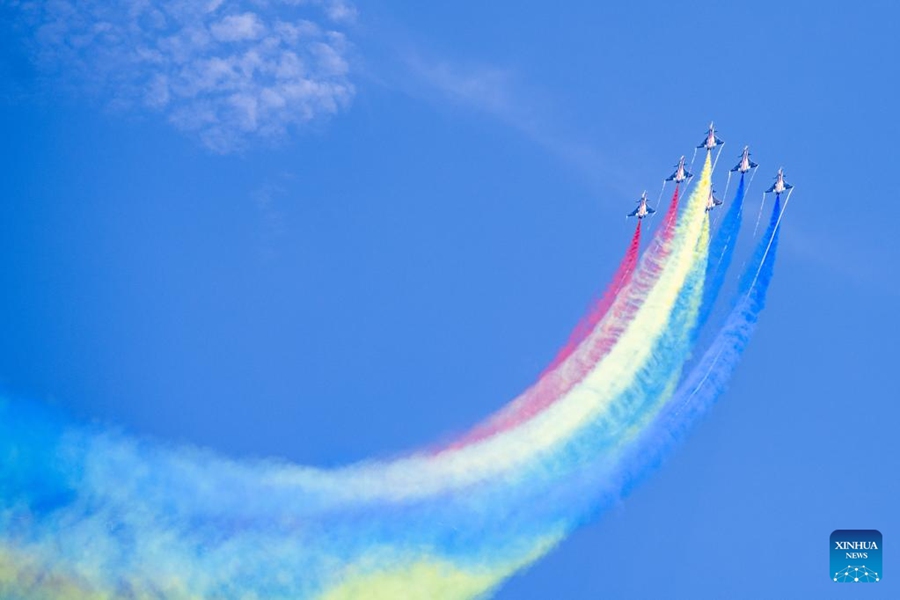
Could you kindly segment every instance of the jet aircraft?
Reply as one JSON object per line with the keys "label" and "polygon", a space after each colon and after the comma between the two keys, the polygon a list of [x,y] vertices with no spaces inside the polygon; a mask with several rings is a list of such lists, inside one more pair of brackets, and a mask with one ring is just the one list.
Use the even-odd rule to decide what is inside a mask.
{"label": "jet aircraft", "polygon": [[707,200],[706,211],[708,213],[717,207],[722,205],[723,201],[715,197],[715,191],[710,188],[710,193]]}
{"label": "jet aircraft", "polygon": [[780,194],[787,190],[793,189],[793,186],[784,180],[783,167],[778,170],[775,178],[775,182],[773,184],[765,193],[773,193]]}
{"label": "jet aircraft", "polygon": [[694,176],[686,170],[685,165],[685,157],[682,155],[677,165],[675,165],[676,169],[674,173],[667,178],[666,177],[666,181],[673,181],[678,184]]}
{"label": "jet aircraft", "polygon": [[724,141],[717,137],[713,122],[711,122],[709,126],[707,134],[705,140],[696,148],[704,148],[710,150],[714,148],[719,145],[724,144]]}
{"label": "jet aircraft", "polygon": [[651,208],[647,205],[648,200],[646,191],[644,191],[641,197],[637,202],[640,205],[633,211],[625,216],[628,217],[637,217],[639,220],[655,213],[655,209]]}
{"label": "jet aircraft", "polygon": [[743,174],[754,168],[758,167],[758,164],[750,160],[749,146],[745,146],[741,155],[739,163],[735,167],[730,170],[733,172],[738,172]]}

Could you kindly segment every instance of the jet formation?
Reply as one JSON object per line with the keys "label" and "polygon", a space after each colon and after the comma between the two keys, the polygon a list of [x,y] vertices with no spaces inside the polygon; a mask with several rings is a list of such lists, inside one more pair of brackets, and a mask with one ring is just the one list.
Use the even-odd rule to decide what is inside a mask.
{"label": "jet formation", "polygon": [[[748,146],[744,146],[737,164],[729,171],[743,175],[759,166],[758,164],[750,159],[751,154]],[[693,174],[688,171],[685,165],[685,156],[681,156],[675,167],[675,171],[665,179],[664,183],[671,181],[678,185],[692,178]],[[714,123],[710,122],[704,141],[695,148],[700,149],[705,149],[709,152],[716,147],[724,145],[724,141],[717,136],[717,131],[714,127]],[[637,202],[639,206],[625,217],[635,217],[642,219],[655,213],[657,211],[648,205],[647,191],[645,191]],[[765,191],[765,194],[771,193],[780,194],[792,189],[792,185],[784,180],[783,168],[780,168],[771,187]],[[716,192],[711,189],[706,206],[707,213],[724,203],[722,199],[715,197]]]}

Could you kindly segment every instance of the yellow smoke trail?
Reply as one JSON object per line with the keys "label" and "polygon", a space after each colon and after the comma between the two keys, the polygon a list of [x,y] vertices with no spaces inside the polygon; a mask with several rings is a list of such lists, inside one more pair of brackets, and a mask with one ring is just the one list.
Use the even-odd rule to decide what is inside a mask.
{"label": "yellow smoke trail", "polygon": [[[425,598],[441,600],[462,600],[481,596],[493,589],[512,574],[550,551],[563,538],[561,534],[548,536],[535,542],[522,559],[499,565],[485,565],[479,568],[465,567],[450,560],[418,555],[410,558],[409,562],[391,561],[392,567],[363,569],[359,565],[346,569],[341,581],[321,596],[319,600],[392,600],[396,598]],[[697,227],[687,228],[682,250],[686,257],[682,266],[688,267],[684,277],[701,278],[690,288],[685,315],[686,323],[696,323],[703,297],[702,279],[709,247],[709,220],[704,211],[703,184],[702,180],[699,188],[688,207],[690,217],[697,222]],[[661,395],[652,399],[652,407],[621,431],[616,443],[608,452],[619,454],[643,429],[676,390],[681,372],[673,374]],[[496,552],[505,554],[508,549],[498,547]],[[705,180],[708,186],[709,173],[704,169]],[[647,336],[647,329],[641,328],[639,333]],[[686,327],[684,332],[686,336],[690,328]],[[694,211],[695,202],[700,210]],[[697,238],[692,237],[696,228]],[[664,297],[658,301],[666,302]]]}
{"label": "yellow smoke trail", "polygon": [[378,500],[409,501],[471,485],[516,469],[568,439],[578,429],[604,411],[608,411],[613,400],[631,385],[655,344],[665,330],[673,309],[697,258],[697,248],[707,224],[705,207],[711,184],[711,160],[708,154],[699,181],[678,220],[669,258],[656,284],[614,347],[586,377],[565,396],[532,419],[513,429],[462,448],[435,456],[417,455],[387,463],[363,463],[335,471],[323,471],[287,467],[278,470],[266,481],[267,485],[310,488],[318,488],[331,505]]}

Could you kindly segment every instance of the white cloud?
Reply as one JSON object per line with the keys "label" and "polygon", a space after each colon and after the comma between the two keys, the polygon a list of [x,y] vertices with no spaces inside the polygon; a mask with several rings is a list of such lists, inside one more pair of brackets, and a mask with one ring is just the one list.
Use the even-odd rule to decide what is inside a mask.
{"label": "white cloud", "polygon": [[250,12],[237,15],[228,15],[218,22],[214,23],[210,26],[210,30],[214,38],[219,41],[238,41],[255,40],[262,36],[265,31],[264,25],[256,14]]}
{"label": "white cloud", "polygon": [[354,95],[348,60],[349,44],[339,27],[355,20],[355,8],[344,0],[53,0],[17,0],[12,2],[35,26],[35,40],[40,62],[75,84],[97,92],[114,107],[145,108],[163,113],[173,125],[194,135],[215,152],[227,152],[241,147],[255,139],[277,137],[310,121],[335,114],[347,106]]}

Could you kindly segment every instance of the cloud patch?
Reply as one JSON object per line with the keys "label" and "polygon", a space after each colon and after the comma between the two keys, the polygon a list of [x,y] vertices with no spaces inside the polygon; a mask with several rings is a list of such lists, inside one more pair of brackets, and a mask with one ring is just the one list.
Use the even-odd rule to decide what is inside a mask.
{"label": "cloud patch", "polygon": [[32,26],[39,62],[75,84],[95,91],[113,107],[129,109],[145,108],[162,114],[179,129],[196,136],[206,147],[223,154],[243,147],[254,140],[279,137],[314,120],[334,115],[348,106],[354,94],[348,61],[349,45],[343,30],[357,18],[354,6],[340,0],[88,0],[11,0],[6,3],[15,6]]}

